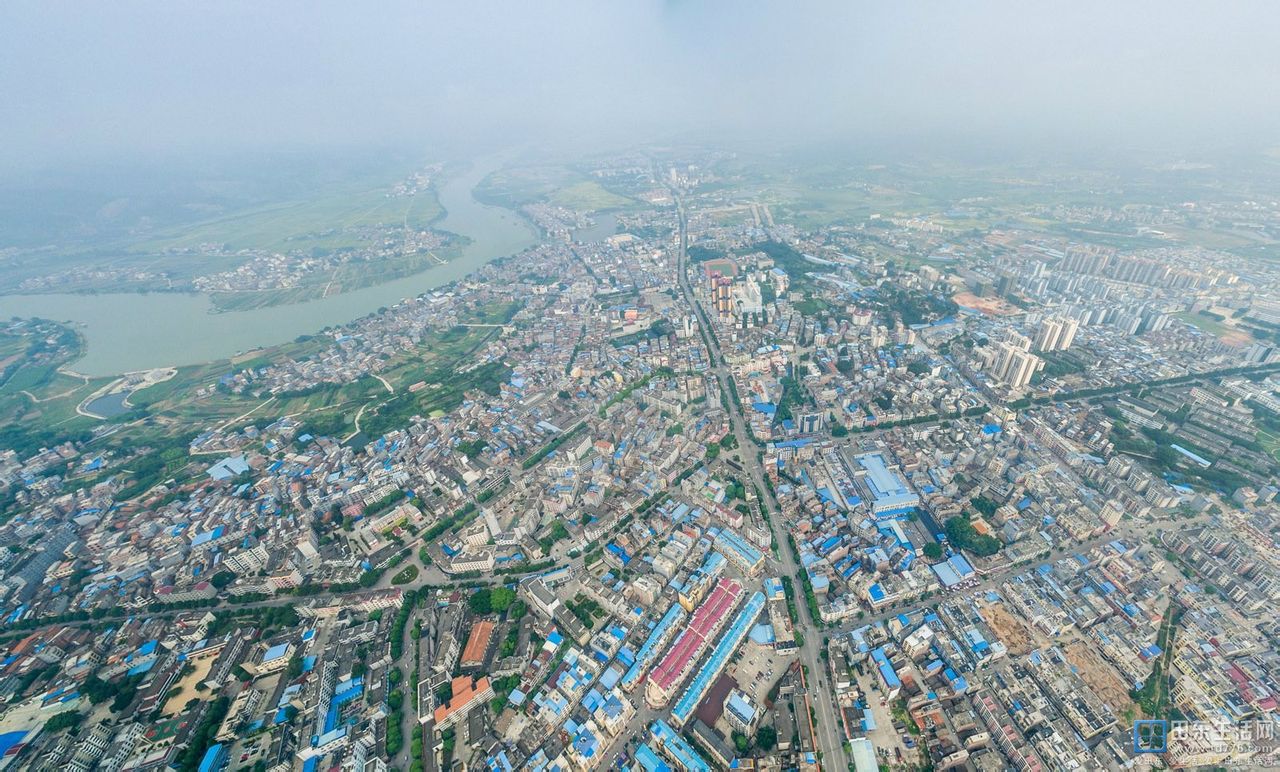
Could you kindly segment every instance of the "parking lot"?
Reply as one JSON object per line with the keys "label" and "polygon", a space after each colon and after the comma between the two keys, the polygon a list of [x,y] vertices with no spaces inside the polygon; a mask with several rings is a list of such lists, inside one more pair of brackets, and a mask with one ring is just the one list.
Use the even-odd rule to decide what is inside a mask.
{"label": "parking lot", "polygon": [[893,723],[892,704],[881,690],[879,680],[874,674],[874,668],[864,667],[866,675],[856,675],[856,683],[874,717],[875,729],[865,733],[877,749],[882,761],[892,765],[902,764],[904,759],[909,762],[916,758],[917,751],[907,747],[904,738],[914,744],[915,740],[902,729],[896,729]]}
{"label": "parking lot", "polygon": [[742,690],[749,694],[758,705],[763,705],[770,689],[782,676],[788,666],[795,658],[795,652],[780,654],[776,653],[771,646],[762,646],[749,641],[743,648],[737,661],[730,667],[729,672]]}

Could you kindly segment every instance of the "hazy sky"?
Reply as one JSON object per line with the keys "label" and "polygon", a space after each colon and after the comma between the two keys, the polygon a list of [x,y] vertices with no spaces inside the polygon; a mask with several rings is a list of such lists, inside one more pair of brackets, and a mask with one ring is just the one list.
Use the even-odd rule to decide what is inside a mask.
{"label": "hazy sky", "polygon": [[0,7],[0,163],[44,162],[134,152],[453,141],[603,143],[693,133],[828,140],[912,136],[944,143],[959,136],[1082,144],[1199,145],[1248,141],[1270,145],[1280,128],[1280,2],[1266,2],[845,2],[371,2],[127,2],[6,1]]}

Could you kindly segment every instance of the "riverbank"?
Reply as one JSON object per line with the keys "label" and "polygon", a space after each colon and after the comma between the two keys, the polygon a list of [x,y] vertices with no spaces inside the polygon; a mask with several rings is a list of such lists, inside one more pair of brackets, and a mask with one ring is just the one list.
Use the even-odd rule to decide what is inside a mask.
{"label": "riverbank", "polygon": [[230,358],[240,352],[268,348],[345,323],[461,279],[493,260],[521,252],[537,242],[537,233],[527,221],[513,212],[478,202],[472,194],[477,184],[506,161],[504,156],[494,156],[475,162],[466,172],[448,179],[437,193],[445,214],[438,227],[469,239],[456,258],[405,277],[335,295],[284,305],[219,313],[208,295],[155,293],[145,295],[126,293],[83,295],[68,293],[42,295],[0,296],[0,316],[41,317],[67,322],[86,339],[84,355],[69,365],[92,378],[161,368],[194,365]]}
{"label": "riverbank", "polygon": [[[177,375],[177,368],[167,367],[128,373],[95,391],[79,403],[75,409],[78,414],[87,417],[102,420],[113,418],[128,412],[134,407],[129,401],[129,397],[136,392],[172,379]],[[74,373],[63,370],[69,375]],[[84,377],[78,373],[73,374]]]}

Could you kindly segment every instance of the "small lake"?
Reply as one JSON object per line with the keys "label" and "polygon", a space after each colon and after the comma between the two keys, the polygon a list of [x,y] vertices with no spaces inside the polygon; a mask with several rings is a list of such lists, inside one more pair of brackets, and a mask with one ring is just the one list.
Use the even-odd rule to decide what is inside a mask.
{"label": "small lake", "polygon": [[131,391],[121,391],[101,396],[84,405],[85,411],[104,418],[111,418],[126,413],[130,409],[125,403]]}
{"label": "small lake", "polygon": [[87,341],[87,354],[69,367],[90,376],[105,376],[158,367],[189,365],[230,357],[239,352],[280,344],[329,326],[344,324],[379,309],[458,280],[493,260],[522,251],[536,243],[536,234],[527,222],[509,210],[478,203],[472,193],[477,184],[506,161],[505,155],[478,160],[468,171],[443,183],[438,194],[447,215],[436,226],[471,239],[461,256],[448,263],[408,277],[338,295],[295,304],[252,310],[217,313],[207,295],[168,293],[48,294],[0,296],[0,318],[37,316],[76,325]]}
{"label": "small lake", "polygon": [[596,223],[591,227],[573,231],[573,239],[580,242],[589,243],[601,241],[616,234],[617,215],[610,213],[597,213],[591,217]]}

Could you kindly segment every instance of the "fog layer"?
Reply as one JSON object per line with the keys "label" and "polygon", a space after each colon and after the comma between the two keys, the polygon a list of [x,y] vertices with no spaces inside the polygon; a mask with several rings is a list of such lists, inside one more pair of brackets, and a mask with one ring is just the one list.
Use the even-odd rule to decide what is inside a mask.
{"label": "fog layer", "polygon": [[127,153],[246,148],[356,146],[383,143],[603,144],[686,135],[802,141],[910,136],[942,144],[958,137],[1081,145],[1190,146],[1272,143],[1280,124],[1280,4],[1265,2],[881,2],[596,2],[512,3],[162,2],[5,3],[0,10],[0,122],[5,129],[0,162],[15,165]]}

